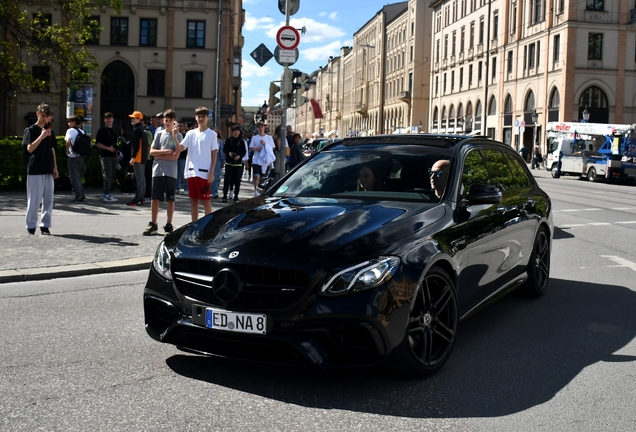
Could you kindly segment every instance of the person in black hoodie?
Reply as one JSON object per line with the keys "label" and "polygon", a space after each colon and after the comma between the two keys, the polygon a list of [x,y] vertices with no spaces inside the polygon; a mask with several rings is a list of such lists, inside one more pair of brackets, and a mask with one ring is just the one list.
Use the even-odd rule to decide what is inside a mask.
{"label": "person in black hoodie", "polygon": [[146,186],[145,181],[145,165],[148,158],[149,146],[148,141],[148,137],[144,129],[143,121],[144,117],[140,111],[135,111],[129,116],[131,119],[131,123],[134,127],[133,134],[131,140],[131,157],[130,164],[134,169],[136,188],[134,199],[126,204],[129,206],[139,206],[144,205],[144,198]]}
{"label": "person in black hoodie", "polygon": [[246,153],[245,143],[241,136],[241,129],[239,125],[234,125],[231,129],[232,135],[225,142],[223,150],[225,157],[225,175],[223,189],[223,195],[222,202],[227,202],[228,192],[230,185],[233,185],[234,195],[234,202],[239,202],[238,198],[243,170],[243,158]]}
{"label": "person in black hoodie", "polygon": [[290,146],[290,159],[289,163],[290,169],[294,168],[295,166],[303,160],[303,155],[300,143],[301,141],[301,136],[297,133],[293,133],[293,140]]}
{"label": "person in black hoodie", "polygon": [[54,196],[54,179],[58,177],[55,151],[56,141],[55,135],[49,126],[53,116],[53,111],[49,105],[42,103],[37,108],[37,122],[25,129],[22,142],[25,166],[27,171],[27,202],[26,225],[28,234],[34,235],[38,219],[38,213],[40,202],[42,206],[40,228],[42,235],[50,235],[50,231]]}

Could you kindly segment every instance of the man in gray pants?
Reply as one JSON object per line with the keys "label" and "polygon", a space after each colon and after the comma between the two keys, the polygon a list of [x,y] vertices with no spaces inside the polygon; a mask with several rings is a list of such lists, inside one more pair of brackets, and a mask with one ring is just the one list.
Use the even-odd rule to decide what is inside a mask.
{"label": "man in gray pants", "polygon": [[53,111],[48,104],[40,104],[37,108],[36,112],[38,119],[36,123],[25,130],[23,137],[23,150],[24,160],[27,171],[27,202],[26,225],[28,234],[34,235],[37,226],[39,205],[42,204],[42,210],[40,228],[42,235],[50,235],[54,193],[54,178],[58,178],[55,150],[56,142],[54,133],[50,128],[50,123],[53,117]]}

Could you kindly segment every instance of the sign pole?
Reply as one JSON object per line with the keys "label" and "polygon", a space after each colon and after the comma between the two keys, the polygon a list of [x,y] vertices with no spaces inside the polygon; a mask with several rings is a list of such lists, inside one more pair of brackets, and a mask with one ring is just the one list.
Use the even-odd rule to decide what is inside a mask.
{"label": "sign pole", "polygon": [[[276,163],[276,180],[278,181],[285,174],[286,158],[285,156],[287,143],[286,140],[286,111],[287,107],[286,101],[287,97],[281,92],[281,104],[280,147]],[[292,87],[285,82],[288,77],[288,72],[287,74],[288,67],[285,62],[280,90]],[[289,0],[285,0],[285,25],[288,26],[290,21],[289,8]]]}

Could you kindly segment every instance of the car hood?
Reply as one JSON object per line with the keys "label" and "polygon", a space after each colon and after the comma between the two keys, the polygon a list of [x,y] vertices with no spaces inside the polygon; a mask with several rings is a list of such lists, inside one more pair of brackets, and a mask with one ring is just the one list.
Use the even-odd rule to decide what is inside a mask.
{"label": "car hood", "polygon": [[171,242],[177,242],[175,254],[180,255],[207,257],[233,251],[257,253],[262,258],[280,256],[296,258],[311,259],[319,254],[351,253],[367,249],[371,253],[384,253],[395,245],[398,240],[418,232],[443,217],[446,212],[444,205],[416,202],[376,201],[348,199],[314,198],[278,198],[258,197],[219,210],[191,224],[178,232]]}

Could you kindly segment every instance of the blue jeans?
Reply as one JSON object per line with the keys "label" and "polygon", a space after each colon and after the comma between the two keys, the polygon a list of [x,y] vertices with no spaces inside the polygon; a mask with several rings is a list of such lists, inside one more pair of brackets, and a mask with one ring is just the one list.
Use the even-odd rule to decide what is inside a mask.
{"label": "blue jeans", "polygon": [[186,159],[178,159],[178,165],[177,180],[176,187],[177,191],[181,189],[183,184],[184,186],[183,188],[185,192],[188,192],[188,185],[187,181],[184,177],[184,174]]}
{"label": "blue jeans", "polygon": [[215,196],[218,195],[218,190],[222,174],[222,168],[224,164],[224,161],[217,157],[214,173],[214,180],[212,184],[211,195],[211,196]]}

